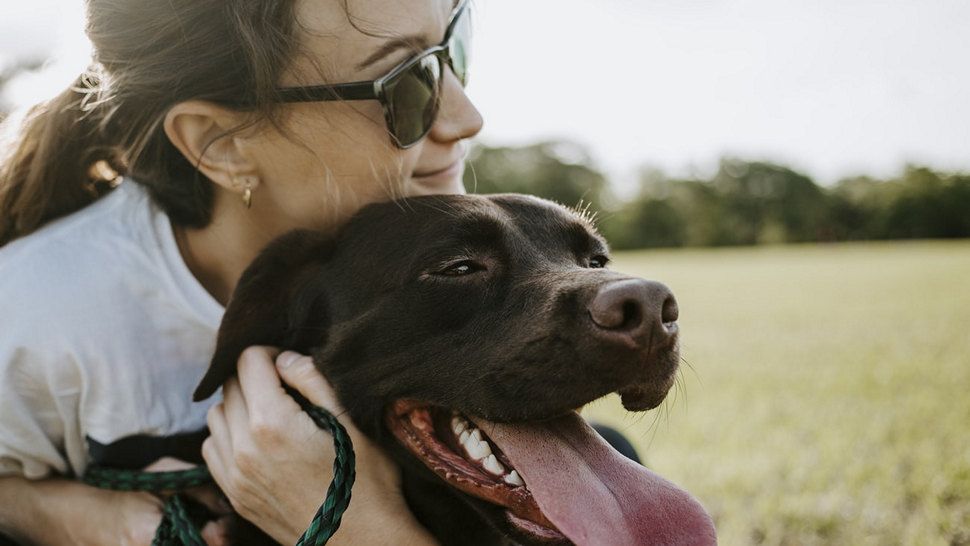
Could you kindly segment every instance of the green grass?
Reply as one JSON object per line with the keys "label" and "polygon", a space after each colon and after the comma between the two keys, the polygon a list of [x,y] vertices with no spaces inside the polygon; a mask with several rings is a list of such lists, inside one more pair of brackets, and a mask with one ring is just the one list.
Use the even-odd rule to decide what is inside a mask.
{"label": "green grass", "polygon": [[682,368],[678,387],[661,407],[647,414],[626,414],[614,397],[593,404],[583,415],[615,425],[631,437],[652,468],[695,494],[715,517],[721,545],[767,544],[780,545],[848,544],[853,545],[970,545],[970,242],[899,243],[642,252],[617,254],[613,269],[663,281],[673,289],[681,307],[682,353],[689,365]]}

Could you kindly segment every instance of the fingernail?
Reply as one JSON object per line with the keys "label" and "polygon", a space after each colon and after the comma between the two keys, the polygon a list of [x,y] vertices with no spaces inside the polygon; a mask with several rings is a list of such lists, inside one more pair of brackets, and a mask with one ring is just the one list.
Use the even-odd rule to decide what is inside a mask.
{"label": "fingernail", "polygon": [[296,361],[301,357],[298,353],[288,351],[281,354],[277,359],[277,363],[279,367],[284,369],[292,365]]}

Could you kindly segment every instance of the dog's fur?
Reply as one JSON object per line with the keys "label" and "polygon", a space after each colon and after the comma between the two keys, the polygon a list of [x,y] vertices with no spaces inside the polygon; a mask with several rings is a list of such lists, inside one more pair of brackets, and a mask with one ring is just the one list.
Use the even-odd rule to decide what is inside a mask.
{"label": "dog's fur", "polygon": [[401,466],[406,499],[417,518],[445,544],[496,543],[525,540],[504,522],[499,507],[452,489],[402,446],[385,427],[385,411],[393,401],[412,398],[498,422],[536,421],[562,415],[606,394],[619,390],[628,409],[656,407],[670,388],[679,358],[675,339],[636,348],[599,334],[590,319],[590,304],[603,287],[630,277],[599,267],[609,250],[586,216],[547,201],[520,195],[423,197],[365,207],[336,237],[303,231],[283,236],[256,259],[241,280],[225,315],[212,365],[195,396],[208,397],[234,371],[240,351],[253,344],[274,345],[311,354],[359,429],[375,441]]}

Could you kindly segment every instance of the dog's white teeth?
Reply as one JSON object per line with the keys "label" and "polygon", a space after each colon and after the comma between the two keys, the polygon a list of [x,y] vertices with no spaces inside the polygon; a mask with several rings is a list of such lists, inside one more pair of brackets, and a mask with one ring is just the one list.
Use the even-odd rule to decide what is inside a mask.
{"label": "dog's white teeth", "polygon": [[492,454],[488,443],[483,441],[473,445],[466,444],[465,447],[470,457],[476,460],[480,461]]}
{"label": "dog's white teeth", "polygon": [[470,437],[470,433],[466,430],[465,430],[459,433],[459,442],[463,445],[467,443],[468,438]]}
{"label": "dog's white teeth", "polygon": [[462,432],[467,431],[468,425],[464,420],[456,416],[451,418],[451,426],[453,431],[456,436],[460,436]]}
{"label": "dog's white teeth", "polygon": [[485,469],[492,474],[496,476],[502,476],[506,470],[502,464],[498,461],[494,454],[490,454],[484,459],[482,463]]}
{"label": "dog's white teeth", "polygon": [[524,482],[519,475],[516,470],[512,470],[509,474],[505,475],[503,479],[507,483],[511,485],[524,486]]}
{"label": "dog's white teeth", "polygon": [[481,433],[478,429],[474,429],[466,436],[462,435],[461,442],[469,456],[475,460],[482,460],[492,453],[488,442],[482,439]]}

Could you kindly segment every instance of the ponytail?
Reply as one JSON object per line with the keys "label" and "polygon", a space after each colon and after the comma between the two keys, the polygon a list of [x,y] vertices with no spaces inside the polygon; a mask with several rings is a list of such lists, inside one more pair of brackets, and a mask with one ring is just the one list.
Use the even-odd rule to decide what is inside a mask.
{"label": "ponytail", "polygon": [[111,143],[104,130],[98,106],[90,101],[98,86],[97,78],[86,72],[74,84],[55,98],[30,108],[8,151],[0,157],[0,247],[39,228],[47,222],[82,208],[109,191],[116,176],[126,171],[119,147]]}
{"label": "ponytail", "polygon": [[50,221],[82,208],[109,191],[123,175],[143,186],[176,225],[202,229],[211,220],[214,197],[213,184],[167,139],[162,122],[170,108],[181,101],[196,99],[244,109],[256,119],[272,121],[279,128],[281,115],[275,89],[285,68],[300,49],[295,1],[256,2],[249,0],[87,0],[87,33],[94,47],[93,67],[59,96],[30,110],[11,143],[0,143],[0,246],[34,231]]}

